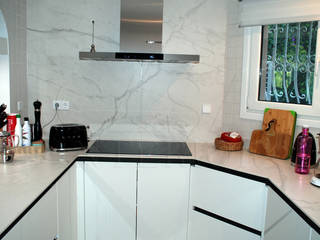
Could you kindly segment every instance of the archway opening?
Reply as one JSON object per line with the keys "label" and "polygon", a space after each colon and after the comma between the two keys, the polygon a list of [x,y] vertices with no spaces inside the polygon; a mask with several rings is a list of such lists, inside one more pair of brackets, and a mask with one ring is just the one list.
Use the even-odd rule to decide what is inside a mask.
{"label": "archway opening", "polygon": [[9,67],[10,69],[9,60],[9,48],[8,33],[6,23],[2,12],[0,9],[0,104],[5,103],[7,106],[7,112],[10,112],[10,78]]}

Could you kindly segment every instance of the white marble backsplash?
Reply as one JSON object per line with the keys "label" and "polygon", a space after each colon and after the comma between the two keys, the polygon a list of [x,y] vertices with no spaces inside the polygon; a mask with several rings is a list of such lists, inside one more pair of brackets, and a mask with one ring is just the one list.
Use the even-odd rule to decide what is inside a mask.
{"label": "white marble backsplash", "polygon": [[[96,47],[97,51],[119,51],[120,7],[120,0],[67,0],[27,0],[27,36],[29,115],[33,116],[32,102],[38,98],[43,104],[42,113],[43,126],[54,116],[53,100],[70,100],[71,111],[59,111],[58,116],[52,124],[74,122],[89,125],[90,138],[112,139],[211,142],[222,131],[222,119],[224,84],[224,67],[227,15],[226,0],[188,0],[164,1],[163,52],[170,53],[200,54],[201,64],[175,64],[80,61],[78,57],[79,51],[88,51],[91,43],[91,19],[95,19]],[[212,114],[201,114],[202,103],[212,104]],[[48,137],[49,126],[43,131]]]}

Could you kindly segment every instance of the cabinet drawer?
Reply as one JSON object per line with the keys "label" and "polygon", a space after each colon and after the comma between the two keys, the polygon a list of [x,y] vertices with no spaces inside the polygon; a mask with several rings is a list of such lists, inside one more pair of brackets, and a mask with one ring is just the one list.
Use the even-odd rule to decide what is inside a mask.
{"label": "cabinet drawer", "polygon": [[188,240],[214,240],[212,239],[220,240],[229,240],[233,239],[242,240],[260,240],[260,236],[236,227],[227,223],[218,220],[207,216],[202,214],[198,212],[192,211],[190,217],[189,235]]}
{"label": "cabinet drawer", "polygon": [[198,166],[191,167],[191,202],[190,200],[191,207],[195,206],[206,210],[229,219],[260,231],[264,230],[263,229],[266,193],[266,184],[241,177],[207,168]]}

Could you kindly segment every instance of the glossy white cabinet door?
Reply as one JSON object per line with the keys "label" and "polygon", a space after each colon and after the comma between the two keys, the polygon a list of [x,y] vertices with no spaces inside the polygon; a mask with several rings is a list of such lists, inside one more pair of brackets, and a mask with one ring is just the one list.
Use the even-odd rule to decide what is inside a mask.
{"label": "glossy white cabinet door", "polygon": [[5,237],[1,239],[5,240],[20,240],[22,239],[22,235],[21,222],[18,222],[5,236]]}
{"label": "glossy white cabinet door", "polygon": [[267,188],[265,184],[242,177],[237,176],[223,172],[199,166],[191,166],[191,207],[194,206],[198,207],[213,213],[258,230],[262,231],[264,223]]}
{"label": "glossy white cabinet door", "polygon": [[260,240],[260,236],[231,225],[210,217],[194,211],[192,211],[190,215],[189,235],[188,240]]}
{"label": "glossy white cabinet door", "polygon": [[289,205],[276,193],[269,187],[268,186],[267,203],[266,214],[265,227],[265,231],[266,231],[279,221],[282,218],[291,211],[291,209]]}
{"label": "glossy white cabinet door", "polygon": [[77,162],[76,169],[77,189],[77,197],[76,195],[77,203],[77,240],[85,240],[85,195],[84,186],[85,188],[84,179],[84,174],[85,162]]}
{"label": "glossy white cabinet door", "polygon": [[84,182],[85,196],[85,232],[87,240],[103,240],[107,239],[114,240],[135,240],[136,222],[136,174],[137,164],[135,163],[92,162],[85,162],[85,173]]}
{"label": "glossy white cabinet door", "polygon": [[311,232],[311,240],[320,240],[320,236],[315,230],[311,229],[310,228]]}
{"label": "glossy white cabinet door", "polygon": [[186,240],[187,234],[188,212],[189,184],[189,179],[190,165],[186,164],[168,164],[146,163],[138,163],[138,186],[137,191],[138,204],[137,227],[137,240]]}
{"label": "glossy white cabinet door", "polygon": [[22,236],[22,240],[53,240],[57,234],[57,191],[56,186],[53,186],[32,208],[21,220]]}
{"label": "glossy white cabinet door", "polygon": [[76,175],[77,171],[77,163],[75,163],[59,180],[57,183],[58,195],[58,228],[59,240],[78,240],[77,233],[77,179]]}
{"label": "glossy white cabinet door", "polygon": [[290,210],[288,213],[281,218],[271,227],[264,233],[264,240],[282,240],[286,239],[295,240],[309,240],[310,234],[310,228],[308,224],[304,222],[304,221],[294,210]]}
{"label": "glossy white cabinet door", "polygon": [[310,228],[308,224],[279,196],[268,186],[268,194],[267,201],[266,216],[264,238],[266,240],[281,240],[285,239],[296,240],[309,240],[310,234]]}

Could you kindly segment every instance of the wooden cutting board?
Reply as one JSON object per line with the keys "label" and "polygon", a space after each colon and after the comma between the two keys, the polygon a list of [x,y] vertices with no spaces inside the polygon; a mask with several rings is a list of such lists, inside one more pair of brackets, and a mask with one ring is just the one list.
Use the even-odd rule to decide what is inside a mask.
{"label": "wooden cutting board", "polygon": [[294,135],[297,114],[293,111],[266,108],[264,113],[264,117],[261,130],[254,130],[252,133],[249,150],[250,152],[254,153],[268,156],[282,159],[286,159],[290,157]]}

